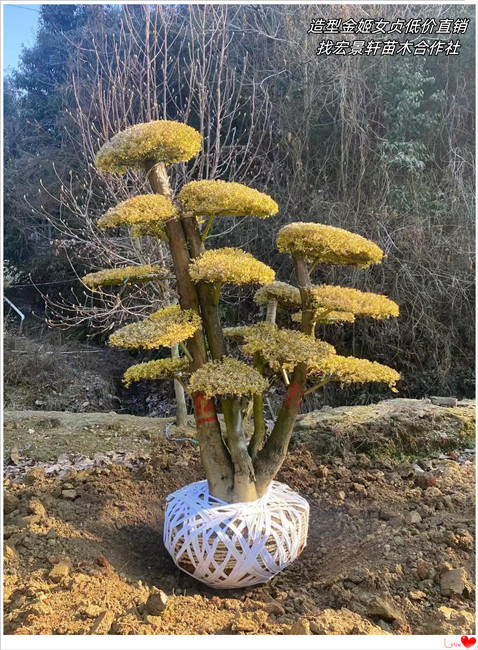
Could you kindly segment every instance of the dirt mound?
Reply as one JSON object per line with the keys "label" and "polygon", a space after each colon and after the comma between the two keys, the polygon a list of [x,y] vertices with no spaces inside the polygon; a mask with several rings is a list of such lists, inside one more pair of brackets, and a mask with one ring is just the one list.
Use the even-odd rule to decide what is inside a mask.
{"label": "dirt mound", "polygon": [[294,441],[310,443],[316,453],[333,453],[341,455],[348,453],[363,452],[375,457],[415,458],[435,452],[441,452],[474,446],[475,438],[475,401],[463,400],[454,407],[437,406],[428,400],[405,399],[397,398],[366,406],[339,407],[335,408],[326,407],[299,417],[296,425]]}
{"label": "dirt mound", "polygon": [[[293,445],[305,446],[314,453],[339,455],[362,452],[374,457],[390,457],[395,459],[428,457],[431,453],[466,448],[474,445],[475,427],[475,402],[464,401],[456,408],[436,406],[425,400],[394,399],[367,406],[324,408],[299,417],[292,441]],[[72,452],[89,456],[110,451],[145,451],[152,440],[165,435],[166,428],[175,418],[157,418],[118,414],[114,412],[102,413],[73,413],[66,411],[5,410],[4,416],[5,449],[8,453],[15,448],[32,460],[54,461],[62,454]],[[190,426],[180,432],[171,431],[173,437],[194,436],[194,421],[190,416]]]}
{"label": "dirt mound", "polygon": [[[172,422],[174,418],[152,418],[117,414],[113,412],[105,413],[76,413],[56,411],[4,411],[4,446],[7,453],[15,449],[21,450],[23,456],[39,461],[54,461],[62,454],[72,452],[89,456],[99,452],[130,450],[131,451],[146,450],[153,438],[164,437],[166,426]],[[192,427],[190,432],[184,432],[193,435]]]}
{"label": "dirt mound", "polygon": [[[383,462],[360,454],[356,457],[317,456],[301,445],[296,445],[278,478],[308,498],[311,508],[308,545],[298,560],[265,585],[238,591],[212,591],[178,570],[162,545],[161,535],[166,495],[189,481],[203,479],[197,446],[190,442],[158,441],[151,460],[140,461],[134,468],[111,465],[70,473],[60,478],[46,478],[43,468],[33,467],[19,483],[6,479],[5,504],[5,634],[443,634],[461,634],[473,631],[474,469],[471,454],[433,459],[420,464]],[[162,613],[150,605],[159,588],[168,596]]]}
{"label": "dirt mound", "polygon": [[62,344],[55,342],[53,334],[47,332],[39,337],[15,335],[6,327],[4,346],[4,404],[11,409],[27,409],[68,410],[74,412],[91,412],[112,410],[122,407],[118,394],[121,384],[121,375],[131,362],[127,354],[116,352],[107,347],[98,347],[75,343]]}

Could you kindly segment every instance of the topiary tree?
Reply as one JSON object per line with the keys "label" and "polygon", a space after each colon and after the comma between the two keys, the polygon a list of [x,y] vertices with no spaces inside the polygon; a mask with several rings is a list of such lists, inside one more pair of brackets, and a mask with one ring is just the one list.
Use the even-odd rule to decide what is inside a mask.
{"label": "topiary tree", "polygon": [[[332,381],[348,384],[362,382],[384,382],[393,389],[400,376],[395,370],[375,362],[338,355],[331,345],[315,338],[316,324],[353,321],[358,314],[380,319],[398,315],[398,306],[386,297],[347,288],[312,284],[310,276],[317,264],[367,267],[382,262],[383,251],[371,241],[342,229],[315,223],[291,223],[280,230],[277,240],[279,250],[293,257],[297,287],[276,281],[274,270],[238,248],[205,249],[205,242],[214,220],[224,216],[269,218],[278,213],[278,204],[265,194],[241,184],[219,180],[189,181],[174,197],[168,177],[167,164],[187,162],[201,150],[201,136],[192,127],[173,121],[155,121],[134,126],[114,136],[97,154],[96,163],[101,172],[124,173],[133,168],[144,168],[153,193],[129,199],[108,211],[98,224],[103,228],[130,226],[134,235],[160,237],[169,243],[180,304],[153,312],[147,319],[121,328],[110,337],[111,345],[129,349],[170,347],[179,344],[182,356],[136,364],[125,373],[125,382],[172,377],[179,379],[192,395],[201,459],[206,473],[209,497],[225,504],[254,502],[265,495],[284,460],[303,396]],[[255,295],[256,302],[267,307],[266,321],[247,327],[223,328],[218,310],[223,285],[262,285]],[[263,405],[264,395],[273,377],[278,377],[288,386],[272,431],[267,435]],[[244,397],[252,399],[254,433],[249,441],[244,430],[242,403]],[[278,307],[294,312],[292,320],[300,322],[300,330],[279,328],[275,322]],[[136,279],[162,273],[161,268],[135,268]],[[228,355],[227,339],[239,341],[241,359]],[[224,431],[217,417],[220,408],[224,417]],[[131,276],[129,271],[116,270],[118,277]],[[87,282],[102,281],[101,271]]]}

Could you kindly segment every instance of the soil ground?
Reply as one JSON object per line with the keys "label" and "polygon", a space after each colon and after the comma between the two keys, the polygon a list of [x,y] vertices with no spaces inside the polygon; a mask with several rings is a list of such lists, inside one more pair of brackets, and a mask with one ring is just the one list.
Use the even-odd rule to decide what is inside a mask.
{"label": "soil ground", "polygon": [[[400,634],[468,634],[474,632],[474,456],[461,434],[454,437],[447,417],[446,451],[436,448],[440,425],[429,428],[432,451],[427,451],[424,432],[416,452],[401,449],[400,459],[378,453],[377,443],[365,448],[368,453],[348,453],[351,437],[344,446],[336,437],[328,450],[321,452],[327,426],[344,419],[344,412],[309,416],[309,427],[302,421],[279,479],[307,497],[311,510],[308,544],[299,559],[267,584],[238,591],[212,591],[176,568],[161,542],[166,495],[188,482],[204,478],[194,440],[166,440],[162,434],[168,421],[104,414],[82,414],[92,421],[79,423],[79,414],[28,412],[6,414],[4,617],[5,634]],[[416,409],[416,418],[427,422],[431,412],[436,424],[448,409],[439,412],[424,404],[399,404],[397,399],[385,407],[352,407],[371,409],[368,416],[361,410],[360,422],[377,420],[377,408],[396,415],[390,422],[404,421],[403,409]],[[168,595],[165,612],[154,616],[146,604],[154,586]],[[389,452],[391,434],[382,441]],[[181,434],[170,427],[171,438]],[[117,418],[133,418],[118,424]]]}

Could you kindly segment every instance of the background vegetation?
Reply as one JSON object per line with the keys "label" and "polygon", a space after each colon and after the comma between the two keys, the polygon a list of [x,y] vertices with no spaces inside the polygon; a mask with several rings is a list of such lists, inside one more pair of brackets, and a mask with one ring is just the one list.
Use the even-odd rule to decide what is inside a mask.
{"label": "background vegetation", "polygon": [[[341,351],[392,365],[401,372],[400,395],[414,398],[437,393],[472,397],[474,384],[474,6],[424,5],[379,6],[356,5],[198,6],[42,5],[36,45],[24,51],[18,70],[5,79],[5,257],[25,274],[9,288],[8,296],[38,311],[38,296],[46,300],[46,316],[53,323],[63,322],[80,341],[89,336],[102,345],[110,329],[149,311],[163,299],[149,285],[120,294],[105,293],[100,300],[83,286],[74,272],[158,260],[167,262],[167,251],[161,244],[104,235],[94,225],[107,208],[147,188],[143,175],[129,174],[125,180],[100,176],[93,164],[94,155],[104,141],[128,125],[152,119],[173,119],[186,122],[204,134],[204,155],[172,172],[175,186],[195,177],[241,181],[269,194],[280,204],[279,216],[269,220],[221,220],[212,233],[214,245],[241,245],[277,270],[277,280],[292,281],[290,261],[275,248],[276,231],[289,221],[315,221],[349,229],[377,242],[388,255],[383,264],[371,270],[317,269],[316,280],[387,294],[400,305],[401,318],[387,322],[357,321],[355,325],[328,326],[322,336]],[[472,17],[458,56],[316,57],[319,36],[307,33],[312,18],[325,18]],[[258,320],[252,292],[236,289],[226,295],[225,317],[234,325]],[[327,404],[368,402],[390,393],[376,388],[326,389]],[[314,396],[303,408],[317,407],[322,397]]]}

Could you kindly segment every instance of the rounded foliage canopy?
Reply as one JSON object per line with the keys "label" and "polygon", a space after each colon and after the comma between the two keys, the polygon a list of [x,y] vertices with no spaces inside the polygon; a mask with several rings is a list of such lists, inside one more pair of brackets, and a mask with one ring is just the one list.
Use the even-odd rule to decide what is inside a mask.
{"label": "rounded foliage canopy", "polygon": [[374,243],[361,236],[342,229],[317,223],[295,222],[285,226],[278,232],[277,243],[278,248],[281,252],[295,255],[300,254],[317,263],[323,263],[331,265],[357,266],[362,268],[366,268],[373,264],[381,262],[384,252]]}
{"label": "rounded foliage canopy", "polygon": [[277,300],[279,305],[286,308],[295,307],[301,304],[301,298],[299,289],[284,282],[278,281],[274,281],[273,283],[263,286],[255,293],[254,300],[258,305],[264,305],[273,300]]}
{"label": "rounded foliage canopy", "polygon": [[254,284],[266,284],[272,282],[275,276],[275,272],[265,264],[259,261],[251,254],[236,248],[221,248],[223,249],[208,250],[190,264],[189,268],[190,276],[194,282],[203,281],[219,285],[230,283],[235,285]]}
{"label": "rounded foliage canopy", "polygon": [[182,310],[179,306],[175,305],[160,310],[154,313],[145,320],[130,324],[120,329],[110,336],[109,341],[112,346],[129,349],[143,348],[150,349],[161,347],[170,347],[193,336],[201,326],[201,318],[194,310]]}
{"label": "rounded foliage canopy", "polygon": [[102,230],[109,228],[123,226],[151,225],[160,227],[163,223],[176,215],[176,209],[172,202],[164,196],[156,194],[148,194],[146,195],[139,195],[128,199],[109,209],[97,222],[98,227]]}
{"label": "rounded foliage canopy", "polygon": [[132,126],[118,133],[102,146],[96,157],[96,166],[100,171],[116,173],[124,173],[130,169],[143,168],[146,161],[163,162],[167,164],[185,162],[200,152],[202,144],[202,137],[198,131],[187,125],[176,121],[158,120]]}
{"label": "rounded foliage canopy", "polygon": [[189,361],[185,358],[173,357],[150,361],[134,365],[127,369],[123,377],[123,382],[127,388],[132,382],[136,382],[142,380],[152,380],[167,379],[179,373],[187,372],[189,369]]}
{"label": "rounded foliage canopy", "polygon": [[252,216],[264,218],[275,215],[279,208],[276,202],[266,194],[239,183],[220,180],[203,180],[190,182],[183,186],[178,196],[179,200],[185,209],[200,217],[233,216],[233,217]]}
{"label": "rounded foliage canopy", "polygon": [[103,286],[118,285],[122,285],[128,283],[144,283],[156,278],[166,277],[170,272],[162,266],[156,265],[145,265],[141,266],[126,266],[103,270],[85,275],[82,279],[83,283],[89,287],[95,289]]}
{"label": "rounded foliage canopy", "polygon": [[[399,314],[399,307],[395,302],[383,295],[370,292],[364,292],[356,289],[338,286],[324,284],[312,287],[311,291],[313,304],[316,310],[316,315],[319,319],[325,315],[330,316],[329,312],[334,311],[348,313],[354,315],[361,315],[370,316],[376,319],[384,319],[392,317],[397,317]],[[351,320],[347,316],[344,320]]]}
{"label": "rounded foliage canopy", "polygon": [[309,369],[309,375],[318,380],[322,380],[328,378],[332,381],[336,381],[346,385],[354,383],[367,383],[372,382],[388,384],[391,389],[396,392],[395,385],[400,378],[400,374],[393,369],[380,363],[354,357],[346,357],[338,355],[332,355],[318,362],[314,360]]}
{"label": "rounded foliage canopy", "polygon": [[261,375],[258,371],[245,363],[229,357],[223,357],[222,359],[208,362],[192,374],[189,385],[189,389],[191,393],[202,393],[207,397],[212,397],[220,395],[242,395],[259,394],[264,392],[268,386],[268,382]]}
{"label": "rounded foliage canopy", "polygon": [[251,355],[259,354],[272,370],[279,372],[283,369],[291,372],[298,363],[317,363],[335,352],[334,346],[297,331],[285,329],[280,329],[273,323],[261,322],[249,327],[243,327],[242,337],[245,342],[242,348],[243,353]]}

